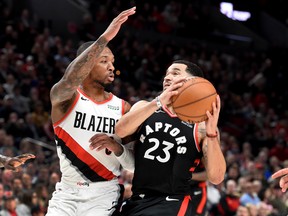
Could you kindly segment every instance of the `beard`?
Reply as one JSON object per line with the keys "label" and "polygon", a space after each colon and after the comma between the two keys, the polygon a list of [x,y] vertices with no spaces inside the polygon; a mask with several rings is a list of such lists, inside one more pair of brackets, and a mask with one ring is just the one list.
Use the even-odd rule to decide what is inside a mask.
{"label": "beard", "polygon": [[112,83],[105,83],[98,80],[95,80],[95,83],[102,86],[105,90],[110,91],[111,91],[113,86]]}

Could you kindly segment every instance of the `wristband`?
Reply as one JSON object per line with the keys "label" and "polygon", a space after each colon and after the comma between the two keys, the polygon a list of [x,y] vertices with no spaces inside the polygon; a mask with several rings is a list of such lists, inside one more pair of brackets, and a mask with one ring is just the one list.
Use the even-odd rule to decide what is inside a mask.
{"label": "wristband", "polygon": [[210,134],[206,132],[206,137],[211,138],[217,138],[218,136],[217,130],[215,134]]}
{"label": "wristband", "polygon": [[161,108],[162,106],[162,104],[158,95],[155,99],[156,99],[156,104],[158,108]]}
{"label": "wristband", "polygon": [[127,147],[122,145],[123,144],[119,144],[121,145],[123,149],[123,153],[119,156],[117,156],[115,155],[117,159],[120,163],[123,168],[131,172],[134,172],[135,163],[134,158],[134,154],[133,156],[132,150],[127,149]]}

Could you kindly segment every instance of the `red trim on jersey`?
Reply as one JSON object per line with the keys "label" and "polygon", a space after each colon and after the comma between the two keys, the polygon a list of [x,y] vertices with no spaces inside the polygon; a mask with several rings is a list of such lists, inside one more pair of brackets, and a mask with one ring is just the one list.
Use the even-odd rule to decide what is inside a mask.
{"label": "red trim on jersey", "polygon": [[65,118],[69,115],[75,106],[80,97],[79,91],[78,93],[77,91],[77,95],[72,105],[71,106],[62,118],[53,124],[53,126],[54,128],[58,126],[61,122],[63,122]]}
{"label": "red trim on jersey", "polygon": [[196,147],[199,153],[201,150],[201,148],[199,143],[198,130],[198,123],[196,123],[194,127],[193,133],[195,141]]}
{"label": "red trim on jersey", "polygon": [[125,113],[125,102],[126,101],[122,100],[122,115],[126,114]]}
{"label": "red trim on jersey", "polygon": [[202,214],[204,208],[207,200],[206,186],[206,182],[202,182],[197,185],[202,189],[202,197],[200,202],[198,206],[196,211],[198,214]]}
{"label": "red trim on jersey", "polygon": [[58,127],[56,128],[55,129],[55,133],[59,138],[63,140],[68,148],[82,161],[86,164],[94,171],[100,176],[108,180],[113,180],[116,176],[102,164],[96,159],[87,152],[70,136],[66,131],[59,127]]}
{"label": "red trim on jersey", "polygon": [[105,100],[100,102],[97,101],[88,96],[83,90],[79,88],[78,91],[82,93],[80,94],[82,94],[86,97],[88,98],[95,103],[99,105],[102,104],[104,104],[111,100],[112,100],[113,96],[112,92],[111,94],[110,92],[109,95],[108,99]]}
{"label": "red trim on jersey", "polygon": [[182,203],[179,211],[177,215],[178,216],[185,216],[188,206],[189,202],[191,199],[192,198],[188,195],[186,196],[185,196]]}
{"label": "red trim on jersey", "polygon": [[168,106],[164,105],[162,107],[165,112],[171,117],[173,118],[178,117],[177,115],[172,113],[167,107]]}

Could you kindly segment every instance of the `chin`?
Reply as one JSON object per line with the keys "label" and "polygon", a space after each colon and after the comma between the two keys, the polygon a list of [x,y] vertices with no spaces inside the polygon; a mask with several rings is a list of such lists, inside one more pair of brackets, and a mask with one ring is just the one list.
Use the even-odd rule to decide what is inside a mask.
{"label": "chin", "polygon": [[112,83],[106,83],[103,87],[108,91],[112,91],[113,89],[113,87]]}

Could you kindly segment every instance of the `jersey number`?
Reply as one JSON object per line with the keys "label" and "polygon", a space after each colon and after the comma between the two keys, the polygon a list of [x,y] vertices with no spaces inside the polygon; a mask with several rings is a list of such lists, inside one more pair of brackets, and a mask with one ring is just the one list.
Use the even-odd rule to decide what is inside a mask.
{"label": "jersey number", "polygon": [[[170,160],[170,154],[169,150],[174,147],[174,144],[166,141],[164,141],[161,143],[167,147],[162,148],[165,155],[163,158],[158,155],[156,158],[159,162],[164,163]],[[150,143],[154,143],[154,145],[145,152],[144,157],[145,158],[152,160],[156,159],[155,158],[155,156],[151,154],[154,151],[159,147],[160,143],[158,139],[154,138],[150,138],[149,141]]]}

